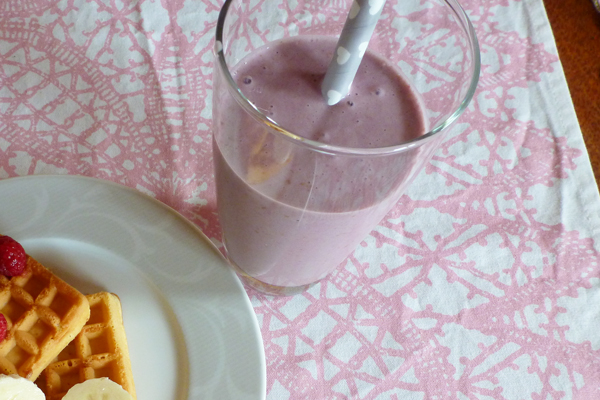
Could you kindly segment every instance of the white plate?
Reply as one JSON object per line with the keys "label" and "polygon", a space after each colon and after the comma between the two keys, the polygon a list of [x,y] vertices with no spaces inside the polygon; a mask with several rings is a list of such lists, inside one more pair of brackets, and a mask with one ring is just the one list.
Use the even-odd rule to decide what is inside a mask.
{"label": "white plate", "polygon": [[0,180],[0,233],[11,236],[22,243],[28,253],[49,267],[59,276],[86,294],[104,290],[116,293],[121,299],[137,395],[139,400],[265,399],[266,372],[262,340],[254,312],[243,287],[220,253],[195,226],[169,207],[139,192],[110,182],[75,176],[30,176]]}

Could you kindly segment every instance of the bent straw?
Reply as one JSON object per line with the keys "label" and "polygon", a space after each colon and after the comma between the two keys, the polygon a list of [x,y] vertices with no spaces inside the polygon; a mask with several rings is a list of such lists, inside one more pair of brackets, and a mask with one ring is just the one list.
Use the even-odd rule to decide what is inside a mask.
{"label": "bent straw", "polygon": [[341,33],[334,53],[321,86],[321,92],[328,105],[334,105],[347,95],[359,67],[386,0],[354,0]]}

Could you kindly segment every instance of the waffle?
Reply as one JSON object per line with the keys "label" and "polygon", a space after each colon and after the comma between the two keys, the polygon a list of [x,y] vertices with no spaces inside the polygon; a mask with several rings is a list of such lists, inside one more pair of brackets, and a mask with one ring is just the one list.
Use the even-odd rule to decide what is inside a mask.
{"label": "waffle", "polygon": [[105,292],[102,292],[86,296],[90,304],[91,314],[89,320],[77,336],[44,371],[37,383],[46,395],[47,400],[60,400],[72,386],[89,379],[105,377],[119,384],[136,399],[135,391],[128,349],[123,323],[120,300],[116,295]]}
{"label": "waffle", "polygon": [[28,256],[26,266],[21,275],[10,278],[0,275],[0,312],[5,316],[8,323],[8,333],[5,339],[0,342],[0,374],[17,374],[32,381],[36,379],[44,369],[79,332],[91,315],[88,300],[78,291],[57,277],[32,257]]}

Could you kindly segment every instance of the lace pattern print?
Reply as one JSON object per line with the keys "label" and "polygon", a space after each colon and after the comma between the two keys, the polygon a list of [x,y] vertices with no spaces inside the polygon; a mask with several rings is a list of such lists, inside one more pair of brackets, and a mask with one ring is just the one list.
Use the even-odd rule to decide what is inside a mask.
{"label": "lace pattern print", "polygon": [[[111,5],[100,1],[76,1],[72,2],[46,2],[46,6],[35,2],[13,2],[1,20],[0,39],[4,44],[0,56],[5,67],[0,78],[2,83],[0,131],[6,144],[10,144],[0,162],[0,177],[46,173],[65,173],[95,176],[132,186],[180,209],[207,204],[205,197],[212,166],[209,142],[211,62],[211,35],[218,11],[218,6],[207,4],[172,4],[172,12],[181,18],[175,34],[169,22],[169,12],[158,2],[128,2]],[[217,225],[212,210],[206,208],[192,218],[206,228]],[[45,138],[32,149],[28,145],[32,137]],[[194,31],[204,25],[202,32]]]}
{"label": "lace pattern print", "polygon": [[[600,335],[595,323],[600,317],[597,194],[542,1],[465,0],[461,3],[473,22],[481,45],[482,73],[476,96],[435,155],[391,212],[331,276],[294,298],[272,298],[247,289],[262,329],[266,354],[268,399],[492,399],[497,400],[600,399]],[[211,150],[212,43],[219,5],[208,0],[130,1],[71,0],[67,1],[12,1],[3,3],[0,18],[0,178],[52,173],[94,176],[128,185],[162,200],[196,223],[209,237],[219,244]],[[238,22],[248,41],[266,41],[253,19]],[[414,66],[416,73],[429,74],[435,67],[435,58]],[[306,20],[318,34],[320,17],[316,5]],[[296,2],[281,0],[278,11],[293,14]],[[399,33],[390,26],[389,39],[396,40]],[[340,2],[339,18],[345,18],[345,5]],[[261,0],[247,4],[260,10]]]}

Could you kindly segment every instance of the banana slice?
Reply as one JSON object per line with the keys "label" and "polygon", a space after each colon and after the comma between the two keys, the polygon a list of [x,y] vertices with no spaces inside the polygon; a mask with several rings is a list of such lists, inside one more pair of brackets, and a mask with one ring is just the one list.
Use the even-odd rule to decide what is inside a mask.
{"label": "banana slice", "polygon": [[118,384],[107,378],[97,378],[95,379],[91,379],[75,385],[69,390],[63,398],[63,400],[102,400],[106,399],[115,400],[133,400],[133,397]]}
{"label": "banana slice", "polygon": [[0,375],[0,399],[21,400],[45,400],[45,394],[38,388],[36,384],[18,375]]}

